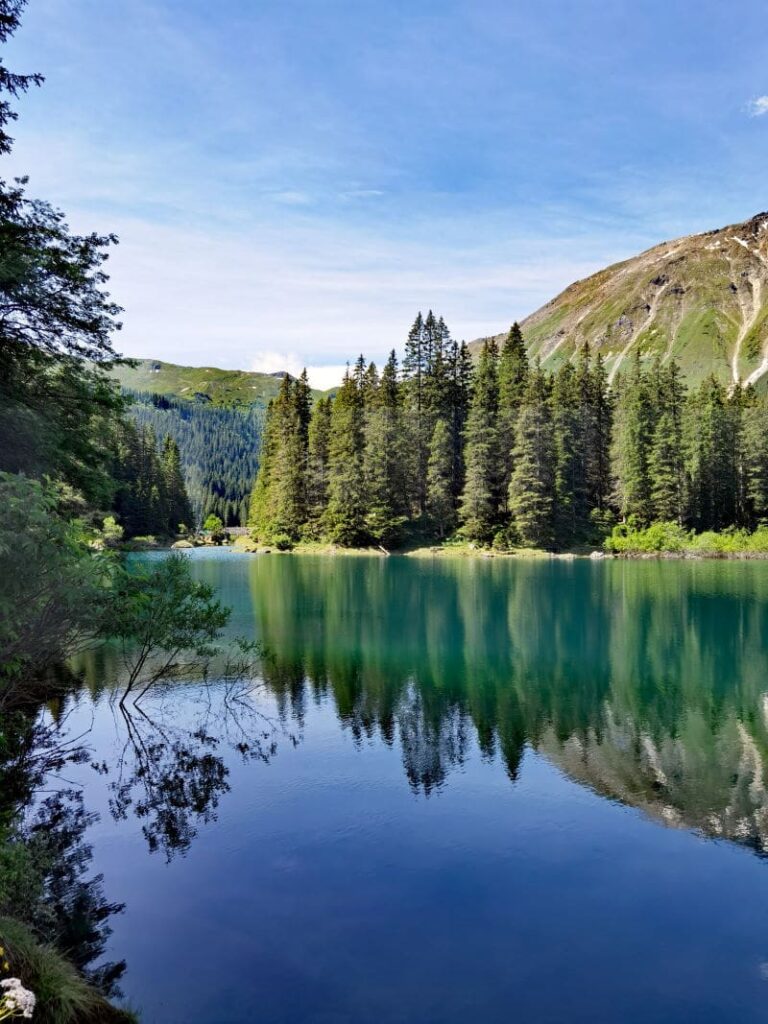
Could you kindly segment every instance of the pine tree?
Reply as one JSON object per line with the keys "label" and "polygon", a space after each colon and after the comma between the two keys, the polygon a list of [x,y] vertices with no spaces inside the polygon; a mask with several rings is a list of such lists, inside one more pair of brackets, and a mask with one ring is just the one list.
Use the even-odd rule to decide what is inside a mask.
{"label": "pine tree", "polygon": [[585,469],[589,509],[604,513],[608,508],[613,487],[611,467],[611,456],[614,406],[602,355],[598,353],[592,366],[589,347],[585,345],[577,365],[581,395],[581,414],[585,440],[584,447],[586,463]]}
{"label": "pine tree", "polygon": [[630,372],[617,380],[617,413],[615,418],[612,451],[612,465],[615,482],[615,500],[620,515],[625,519],[633,517],[641,524],[647,525],[652,519],[651,488],[649,460],[655,421],[647,374],[643,370],[638,352],[635,356]]}
{"label": "pine tree", "polygon": [[312,412],[308,430],[307,493],[307,528],[309,535],[317,539],[320,535],[320,525],[328,500],[329,453],[332,402],[330,398],[322,397],[317,401]]}
{"label": "pine tree", "polygon": [[509,487],[509,506],[512,531],[523,546],[548,548],[553,545],[555,538],[555,524],[554,519],[556,480],[556,463],[555,440],[550,403],[549,384],[538,363],[530,374],[516,428],[516,441],[513,453],[513,472]]}
{"label": "pine tree", "polygon": [[324,531],[332,542],[344,546],[353,546],[366,543],[369,539],[366,526],[365,483],[363,470],[364,436],[364,412],[360,384],[347,372],[332,405],[329,449],[328,502],[323,519]]}
{"label": "pine tree", "polygon": [[558,546],[568,546],[583,539],[587,532],[589,508],[588,501],[588,481],[586,469],[586,440],[582,415],[582,397],[578,372],[571,363],[565,363],[554,376],[551,397],[552,422],[555,451],[555,540]]}
{"label": "pine tree", "polygon": [[462,523],[462,532],[467,538],[484,543],[491,541],[499,525],[500,485],[502,473],[498,431],[498,350],[494,340],[490,339],[483,344],[475,376],[472,397],[465,432],[465,482],[460,504],[460,516]]}
{"label": "pine tree", "polygon": [[471,398],[474,369],[471,356],[466,344],[463,340],[460,345],[452,341],[449,351],[448,368],[449,390],[448,416],[452,453],[452,469],[451,488],[455,506],[457,505],[464,486],[464,436]]}
{"label": "pine tree", "polygon": [[759,525],[768,523],[768,403],[763,395],[757,400],[754,395],[750,395],[748,413],[745,417],[743,435],[744,463],[744,482],[745,512],[748,525],[753,529]]}
{"label": "pine tree", "polygon": [[426,488],[426,471],[430,433],[429,429],[427,398],[427,376],[431,367],[432,349],[435,333],[434,317],[430,325],[430,331],[427,337],[425,321],[419,313],[408,335],[403,363],[403,412],[404,430],[407,438],[406,451],[408,458],[409,493],[413,514],[419,516],[424,513]]}
{"label": "pine tree", "polygon": [[257,539],[269,542],[278,536],[286,535],[293,540],[298,539],[306,519],[306,450],[305,433],[302,423],[303,389],[302,383],[287,376],[282,379],[278,397],[269,405],[262,462],[253,493],[250,524]]}
{"label": "pine tree", "polygon": [[528,358],[521,330],[516,321],[510,329],[502,344],[499,362],[499,441],[503,465],[503,472],[501,484],[502,508],[506,507],[508,489],[512,471],[512,452],[515,442],[515,427],[526,386],[529,370]]}
{"label": "pine tree", "polygon": [[371,538],[380,543],[391,543],[397,536],[407,517],[405,498],[405,476],[403,472],[402,424],[400,414],[400,399],[397,378],[397,361],[394,350],[390,355],[380,380],[372,375],[363,393],[364,425],[364,453],[363,468],[365,484],[366,526]]}
{"label": "pine tree", "polygon": [[431,440],[427,474],[427,511],[432,528],[437,536],[441,539],[450,534],[455,526],[455,509],[452,491],[453,455],[450,429],[445,419],[439,418],[436,423]]}
{"label": "pine tree", "polygon": [[736,522],[739,490],[738,476],[740,435],[740,425],[737,421],[738,407],[729,402],[724,388],[713,375],[704,380],[687,404],[685,421],[686,451],[686,464],[688,483],[688,515],[695,529],[719,529]]}
{"label": "pine tree", "polygon": [[180,451],[177,443],[167,434],[163,441],[162,454],[163,471],[168,507],[168,525],[167,532],[172,535],[179,532],[180,525],[189,529],[194,526],[193,516],[182,472]]}
{"label": "pine tree", "polygon": [[652,516],[657,521],[674,521],[682,524],[685,517],[685,482],[683,440],[683,414],[685,403],[685,391],[678,364],[673,360],[667,367],[655,369],[658,392],[657,396],[658,416],[654,429],[648,464],[651,487]]}

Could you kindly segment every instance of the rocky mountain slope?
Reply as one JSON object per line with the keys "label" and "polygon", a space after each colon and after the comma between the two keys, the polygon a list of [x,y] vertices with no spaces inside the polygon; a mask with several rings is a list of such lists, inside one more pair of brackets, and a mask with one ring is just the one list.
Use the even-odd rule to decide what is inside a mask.
{"label": "rocky mountain slope", "polygon": [[[768,372],[768,213],[762,213],[743,223],[662,243],[635,257],[609,267],[584,280],[576,282],[524,321],[521,326],[532,356],[539,356],[544,366],[552,368],[572,356],[586,342],[603,355],[612,378],[636,349],[649,358],[658,353],[664,361],[675,356],[691,384],[712,372],[725,382],[758,383]],[[479,349],[481,338],[469,347]]]}

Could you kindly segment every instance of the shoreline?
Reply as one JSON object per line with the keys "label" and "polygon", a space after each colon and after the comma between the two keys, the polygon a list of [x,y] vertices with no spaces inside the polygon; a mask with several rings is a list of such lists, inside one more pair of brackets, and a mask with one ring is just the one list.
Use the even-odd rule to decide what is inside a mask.
{"label": "shoreline", "polygon": [[345,548],[330,544],[310,543],[297,543],[291,550],[280,551],[273,546],[256,543],[249,538],[239,537],[231,544],[226,546],[242,553],[257,554],[341,556],[348,557],[373,556],[380,558],[395,557],[419,558],[510,559],[533,561],[553,560],[564,561],[582,560],[593,561],[768,561],[768,553],[751,551],[737,552],[666,551],[654,552],[611,552],[598,548],[574,551],[552,552],[540,549],[521,549],[509,551],[501,551],[455,544],[439,545],[424,545],[387,551],[377,547],[355,548]]}

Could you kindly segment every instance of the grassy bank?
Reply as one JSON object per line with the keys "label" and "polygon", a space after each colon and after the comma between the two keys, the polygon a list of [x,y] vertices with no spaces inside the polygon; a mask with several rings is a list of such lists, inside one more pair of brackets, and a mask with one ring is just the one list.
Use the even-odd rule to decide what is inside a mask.
{"label": "grassy bank", "polygon": [[31,930],[21,923],[10,918],[0,917],[0,947],[3,951],[3,966],[8,965],[2,972],[2,977],[18,977],[36,997],[34,1020],[40,1024],[136,1024],[138,1017],[132,1012],[115,1007],[84,979],[73,964],[52,946],[38,942]]}
{"label": "grassy bank", "polygon": [[449,540],[439,544],[414,543],[389,550],[379,547],[345,548],[328,543],[301,541],[288,548],[280,548],[274,545],[262,544],[245,537],[238,537],[232,546],[235,550],[253,553],[288,553],[296,555],[374,556],[385,557],[392,555],[419,558],[449,557],[468,558],[521,558],[528,559],[571,558],[590,555],[592,549],[581,549],[577,552],[551,552],[539,549],[523,548],[508,550],[500,550],[463,541]]}
{"label": "grassy bank", "polygon": [[416,543],[388,551],[378,547],[346,548],[327,543],[303,541],[287,546],[261,544],[247,537],[238,537],[232,546],[235,550],[253,553],[289,553],[293,554],[358,556],[363,555],[385,557],[389,554],[417,558],[453,557],[464,558],[568,559],[606,557],[639,558],[768,559],[768,527],[762,527],[752,533],[741,529],[731,529],[719,533],[711,531],[699,533],[684,528],[675,523],[657,523],[641,529],[625,525],[617,525],[601,547],[583,546],[572,550],[555,552],[530,548],[502,550],[453,539],[437,544]]}

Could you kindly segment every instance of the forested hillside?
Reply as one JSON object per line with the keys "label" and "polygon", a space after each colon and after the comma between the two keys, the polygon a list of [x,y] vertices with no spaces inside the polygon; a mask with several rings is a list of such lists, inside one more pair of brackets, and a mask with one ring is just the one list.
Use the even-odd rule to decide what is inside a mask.
{"label": "forested hillside", "polygon": [[[155,359],[141,359],[115,365],[111,369],[111,376],[123,389],[136,392],[148,392],[187,401],[208,402],[213,405],[230,407],[255,405],[263,408],[277,395],[284,372],[268,373],[207,367],[193,367],[179,365]],[[323,392],[312,390],[313,397],[319,397]]]}
{"label": "forested hillside", "polygon": [[219,516],[225,526],[246,525],[250,493],[257,473],[264,417],[264,410],[258,405],[241,408],[222,407],[203,402],[192,402],[151,393],[126,392],[131,402],[128,409],[129,416],[141,428],[151,427],[157,439],[169,436],[177,443],[181,454],[181,464],[192,508],[193,520],[188,526],[201,523],[211,513]]}
{"label": "forested hillside", "polygon": [[410,537],[445,538],[455,532],[466,540],[503,549],[519,546],[560,549],[602,541],[615,523],[637,528],[661,521],[700,530],[753,529],[768,519],[768,403],[747,386],[728,389],[713,375],[689,391],[676,360],[645,362],[637,350],[610,386],[604,359],[584,346],[575,358],[550,374],[537,362],[530,366],[521,329],[515,324],[499,347],[493,339],[484,343],[475,367],[464,344],[456,345],[443,322],[430,313],[424,320],[420,313],[409,334],[401,369],[393,351],[381,373],[361,355],[336,396],[311,406],[305,383],[286,380],[268,412],[262,463],[253,493],[250,520],[256,539],[289,544],[307,537],[349,546],[374,543],[397,544]]}

